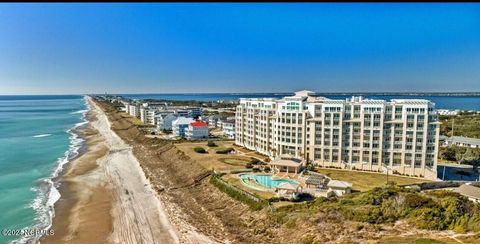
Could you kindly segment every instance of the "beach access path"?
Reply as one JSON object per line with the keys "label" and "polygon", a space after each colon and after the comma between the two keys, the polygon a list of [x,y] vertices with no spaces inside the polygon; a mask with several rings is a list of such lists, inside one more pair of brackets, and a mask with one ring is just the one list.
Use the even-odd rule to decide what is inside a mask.
{"label": "beach access path", "polygon": [[114,243],[213,243],[208,237],[196,232],[190,228],[180,228],[183,229],[190,229],[186,234],[185,231],[179,232],[176,227],[169,220],[164,204],[159,199],[156,192],[152,188],[130,146],[123,141],[112,129],[107,116],[99,106],[88,96],[88,101],[97,118],[91,122],[92,127],[96,129],[104,138],[109,151],[106,155],[97,161],[104,174],[103,177],[110,189],[113,199],[113,204],[111,212],[113,219],[113,229],[109,240]]}

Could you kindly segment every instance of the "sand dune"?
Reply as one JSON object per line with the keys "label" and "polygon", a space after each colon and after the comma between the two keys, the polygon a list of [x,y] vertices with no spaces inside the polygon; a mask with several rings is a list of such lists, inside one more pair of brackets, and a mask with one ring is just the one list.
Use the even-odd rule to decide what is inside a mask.
{"label": "sand dune", "polygon": [[90,141],[88,152],[81,156],[78,160],[74,161],[64,176],[69,189],[63,189],[62,199],[56,207],[57,216],[54,220],[53,228],[57,234],[46,238],[41,243],[56,243],[60,242],[79,243],[85,243],[89,242],[100,243],[106,242],[117,243],[214,243],[209,238],[197,232],[188,226],[181,226],[182,230],[189,229],[180,233],[170,221],[164,205],[160,200],[151,186],[133,153],[131,147],[127,144],[111,130],[107,116],[95,103],[92,99],[88,99],[92,109],[91,113],[94,118],[90,120],[90,125],[97,138],[95,142]]}

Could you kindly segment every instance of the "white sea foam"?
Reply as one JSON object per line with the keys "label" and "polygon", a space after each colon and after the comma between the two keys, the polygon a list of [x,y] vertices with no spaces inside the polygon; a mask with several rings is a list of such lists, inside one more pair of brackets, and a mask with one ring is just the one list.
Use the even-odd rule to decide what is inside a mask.
{"label": "white sea foam", "polygon": [[46,137],[53,135],[51,134],[38,134],[40,135],[35,135],[31,137],[37,138]]}
{"label": "white sea foam", "polygon": [[73,112],[69,113],[72,114],[82,114],[88,112],[87,108],[86,110],[80,110]]}
{"label": "white sea foam", "polygon": [[[36,212],[36,216],[35,220],[37,223],[33,228],[45,230],[51,229],[53,217],[55,216],[54,207],[55,203],[60,199],[61,195],[58,189],[59,183],[54,181],[55,178],[59,176],[66,164],[79,155],[79,151],[85,140],[81,138],[75,133],[75,129],[87,123],[86,114],[90,109],[90,107],[85,96],[84,98],[87,109],[82,111],[82,118],[84,121],[76,124],[66,132],[70,134],[70,143],[69,148],[62,157],[57,159],[57,166],[50,177],[42,180],[37,188],[32,188],[32,191],[37,192],[37,196],[30,205]],[[22,243],[38,243],[41,236],[34,236],[32,237],[23,237],[12,242],[13,244]],[[42,137],[45,135],[39,135],[36,137]]]}

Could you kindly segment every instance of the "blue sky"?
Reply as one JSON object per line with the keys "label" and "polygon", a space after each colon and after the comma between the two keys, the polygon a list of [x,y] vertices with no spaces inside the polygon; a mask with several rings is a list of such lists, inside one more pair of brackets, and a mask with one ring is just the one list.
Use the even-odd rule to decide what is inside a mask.
{"label": "blue sky", "polygon": [[310,89],[318,92],[435,91],[480,91],[480,4],[267,4],[251,3],[247,4],[0,4],[0,94],[119,93],[246,92],[288,92],[299,89]]}

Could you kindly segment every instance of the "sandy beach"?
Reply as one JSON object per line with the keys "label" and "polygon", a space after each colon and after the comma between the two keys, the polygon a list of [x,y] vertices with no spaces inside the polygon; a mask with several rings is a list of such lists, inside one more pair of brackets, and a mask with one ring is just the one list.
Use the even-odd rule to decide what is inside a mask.
{"label": "sandy beach", "polygon": [[209,238],[195,231],[195,229],[182,223],[182,226],[175,226],[170,220],[174,216],[168,216],[164,203],[160,201],[156,193],[152,188],[137,160],[132,152],[132,148],[121,139],[110,127],[110,122],[105,114],[92,99],[87,98],[92,110],[88,113],[89,124],[84,133],[88,146],[88,151],[72,162],[63,175],[60,191],[62,196],[55,206],[55,216],[52,228],[56,234],[42,239],[41,243],[87,243],[91,242],[98,243],[207,243],[212,242]]}

